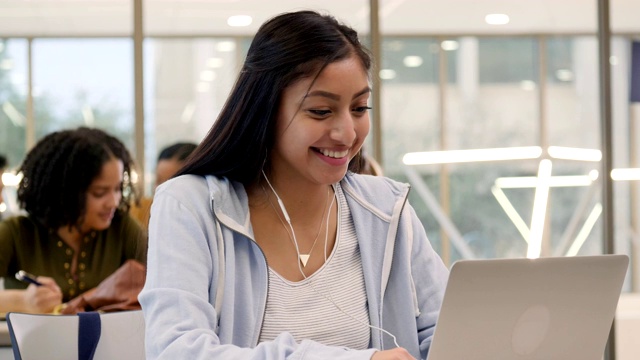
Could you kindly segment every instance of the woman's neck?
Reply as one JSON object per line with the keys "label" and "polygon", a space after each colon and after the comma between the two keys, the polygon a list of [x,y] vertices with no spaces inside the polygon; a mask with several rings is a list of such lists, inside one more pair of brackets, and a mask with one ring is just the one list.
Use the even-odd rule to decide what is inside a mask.
{"label": "woman's neck", "polygon": [[326,207],[328,191],[333,195],[333,190],[330,185],[302,183],[289,181],[284,184],[278,182],[277,180],[263,177],[255,187],[260,197],[270,197],[272,201],[278,208],[277,198],[281,200],[290,216],[300,218],[301,220],[314,219],[319,216],[318,212],[322,212]]}
{"label": "woman's neck", "polygon": [[82,240],[83,234],[75,227],[71,226],[63,226],[58,229],[57,233],[60,238],[69,246],[76,251],[78,251],[80,247]]}

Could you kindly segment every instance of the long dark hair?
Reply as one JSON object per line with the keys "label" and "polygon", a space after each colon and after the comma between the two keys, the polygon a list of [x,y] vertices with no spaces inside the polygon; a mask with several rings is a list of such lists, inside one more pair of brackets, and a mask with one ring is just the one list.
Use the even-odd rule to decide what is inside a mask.
{"label": "long dark hair", "polygon": [[283,90],[299,78],[316,75],[328,64],[354,56],[361,60],[363,66],[368,72],[371,67],[371,58],[368,51],[360,42],[355,30],[337,21],[334,17],[311,11],[300,11],[278,15],[262,25],[251,43],[245,62],[236,82],[218,118],[205,138],[176,175],[190,174],[223,176],[247,185],[258,179],[261,169],[267,164],[267,153],[274,145],[275,123]]}
{"label": "long dark hair", "polygon": [[86,210],[86,194],[91,183],[100,173],[104,164],[113,158],[121,160],[124,166],[123,182],[122,186],[123,194],[118,210],[129,211],[129,197],[135,195],[131,181],[132,159],[124,144],[114,137],[98,129],[81,127],[73,130],[65,130],[51,133],[39,140],[26,156],[18,171],[23,177],[19,184],[17,192],[19,203],[29,214],[48,228],[55,229],[65,226],[78,228],[83,221]]}

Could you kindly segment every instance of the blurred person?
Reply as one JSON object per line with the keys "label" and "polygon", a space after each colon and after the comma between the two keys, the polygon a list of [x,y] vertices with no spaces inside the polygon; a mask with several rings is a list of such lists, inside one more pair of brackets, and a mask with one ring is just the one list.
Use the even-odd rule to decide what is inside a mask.
{"label": "blurred person", "polygon": [[370,126],[369,109],[371,58],[354,30],[330,16],[308,10],[278,15],[263,24],[252,41],[237,81],[211,130],[176,176],[156,188],[149,227],[148,277],[139,298],[145,317],[147,359],[411,359],[427,357],[449,272],[430,244],[424,228],[408,200],[409,186],[384,177],[358,174],[359,157]]}
{"label": "blurred person", "polygon": [[[4,184],[2,179],[2,175],[3,175],[7,166],[7,160],[5,156],[1,154],[0,155],[0,206],[7,206],[2,204],[4,204],[3,192],[4,190]],[[2,219],[3,215],[3,213],[5,209],[0,209],[0,220]]]}
{"label": "blurred person", "polygon": [[173,177],[183,166],[188,156],[196,149],[197,145],[193,143],[185,142],[182,142],[173,144],[162,149],[158,157],[156,168],[156,187]]}
{"label": "blurred person", "polygon": [[[188,156],[194,151],[197,146],[196,144],[187,142],[179,142],[163,148],[159,154],[156,166],[156,187],[169,179],[180,170]],[[133,204],[130,211],[131,216],[137,220],[145,230],[148,228],[152,198],[148,197],[142,197],[137,204]]]}
{"label": "blurred person", "polygon": [[[146,235],[137,222],[128,216],[129,198],[133,193],[131,180],[132,159],[126,148],[118,139],[98,129],[80,128],[51,133],[42,138],[28,153],[18,171],[24,176],[18,186],[18,202],[28,215],[11,217],[0,222],[0,276],[4,278],[4,289],[0,291],[0,312],[16,311],[34,313],[48,313],[59,305],[96,286],[129,259],[134,259],[144,264],[146,252]],[[14,276],[21,269],[36,276],[41,286],[19,282]]]}

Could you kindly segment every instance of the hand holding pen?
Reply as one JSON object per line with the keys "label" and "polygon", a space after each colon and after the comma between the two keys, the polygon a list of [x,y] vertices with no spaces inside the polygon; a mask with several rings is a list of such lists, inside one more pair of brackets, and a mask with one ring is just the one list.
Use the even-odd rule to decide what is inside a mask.
{"label": "hand holding pen", "polygon": [[62,303],[62,291],[56,283],[54,279],[48,277],[32,275],[23,271],[19,271],[16,275],[16,278],[22,281],[30,284],[25,291],[23,298],[25,309],[27,312],[38,313],[47,313],[52,311],[58,305]]}
{"label": "hand holding pen", "polygon": [[16,279],[26,283],[33,284],[37,286],[42,286],[42,283],[38,281],[34,275],[30,274],[23,270],[19,270],[15,275]]}

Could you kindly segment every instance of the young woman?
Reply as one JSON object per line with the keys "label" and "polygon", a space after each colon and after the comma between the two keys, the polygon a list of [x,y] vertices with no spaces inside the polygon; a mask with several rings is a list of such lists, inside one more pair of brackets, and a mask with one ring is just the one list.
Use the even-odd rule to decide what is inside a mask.
{"label": "young woman", "polygon": [[146,323],[147,358],[232,359],[401,359],[426,358],[449,272],[431,247],[419,219],[407,201],[409,187],[386,178],[354,174],[353,168],[369,130],[370,56],[359,41],[355,31],[328,16],[309,11],[282,14],[264,23],[254,38],[240,75],[220,116],[178,176],[158,188],[152,205],[147,282],[140,296]]}
{"label": "young woman", "polygon": [[[0,312],[16,311],[39,313],[51,312],[56,306],[96,286],[115,271],[128,259],[136,259],[144,263],[146,248],[146,235],[137,222],[128,216],[128,195],[132,193],[131,174],[132,159],[124,145],[117,139],[98,129],[80,128],[51,133],[40,140],[27,155],[19,170],[23,177],[18,188],[18,200],[28,215],[10,218],[0,223],[0,274],[4,279],[4,289],[0,291]],[[36,276],[40,286],[19,281],[14,276],[20,269]]]}

